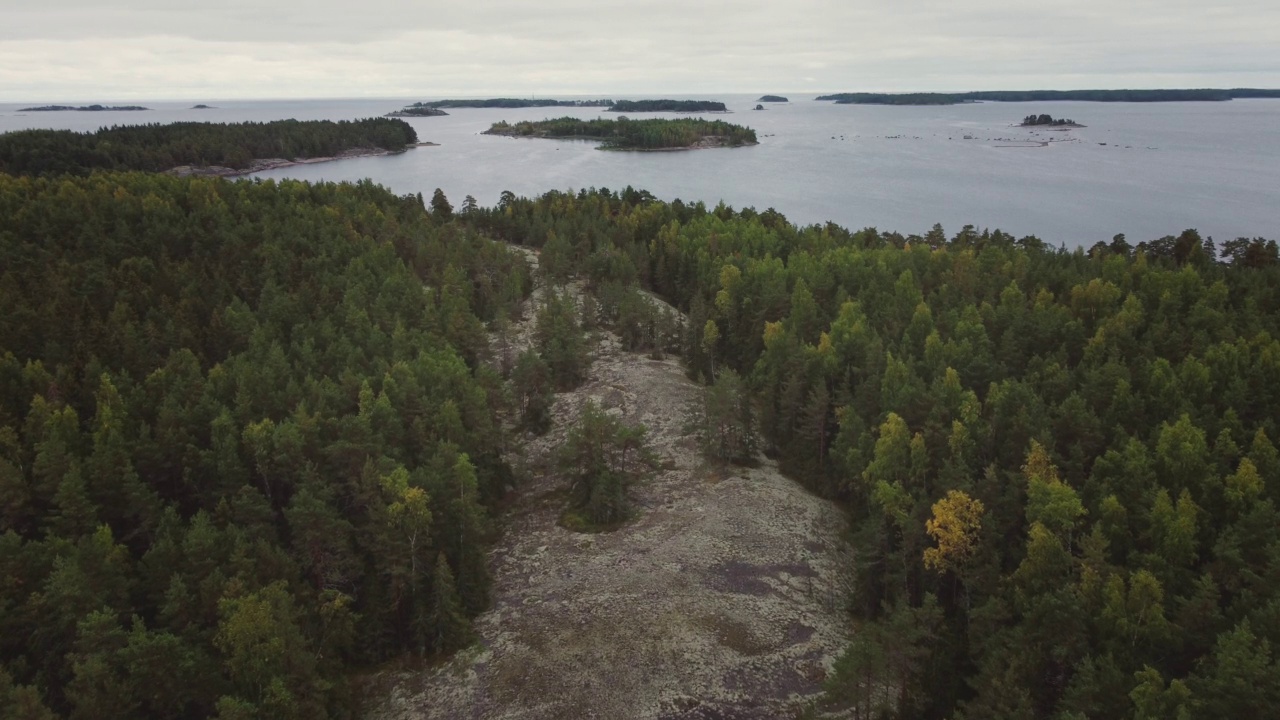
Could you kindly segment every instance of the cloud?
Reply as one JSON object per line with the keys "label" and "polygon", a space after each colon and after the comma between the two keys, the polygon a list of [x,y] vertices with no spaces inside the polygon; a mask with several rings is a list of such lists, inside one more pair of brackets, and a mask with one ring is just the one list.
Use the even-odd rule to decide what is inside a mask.
{"label": "cloud", "polygon": [[507,0],[454,3],[377,0],[200,1],[192,0],[52,0],[40,4],[2,0],[6,22],[0,26],[0,99],[16,101],[229,97],[356,97],[510,93],[595,94],[754,92],[764,88],[788,90],[941,90],[1066,87],[1280,85],[1280,4],[1269,0],[1226,0],[1213,5],[1185,0],[1079,1],[1054,5],[973,1],[905,0],[895,3],[829,0],[702,2],[695,0],[652,0],[647,3],[575,0]]}

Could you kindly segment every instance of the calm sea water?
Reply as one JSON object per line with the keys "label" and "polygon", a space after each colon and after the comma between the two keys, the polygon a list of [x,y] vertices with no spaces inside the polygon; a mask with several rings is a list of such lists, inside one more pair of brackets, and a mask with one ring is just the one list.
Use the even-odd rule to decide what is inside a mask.
{"label": "calm sea water", "polygon": [[[1124,232],[1134,242],[1195,228],[1219,240],[1242,236],[1280,237],[1280,100],[1240,100],[1224,103],[986,103],[939,107],[838,106],[793,93],[789,104],[766,104],[767,110],[754,112],[755,96],[719,95],[734,114],[714,116],[756,129],[762,144],[747,148],[654,153],[604,152],[585,142],[518,139],[480,135],[494,121],[601,115],[599,108],[458,109],[443,117],[409,119],[423,141],[440,143],[398,155],[293,167],[257,174],[263,178],[352,181],[368,177],[399,193],[431,192],[441,187],[456,206],[468,193],[490,206],[504,189],[523,195],[591,187],[643,187],[661,198],[776,209],[798,223],[833,221],[848,227],[923,233],[937,221],[951,234],[965,224],[1035,235],[1055,244],[1088,245]],[[379,100],[207,101],[215,110],[192,110],[189,102],[143,102],[152,112],[17,114],[18,104],[0,104],[0,131],[36,126],[92,130],[102,125],[189,120],[351,119],[380,115],[420,98]],[[1065,132],[1031,131],[1014,126],[1032,112],[1072,118],[1088,127]],[[1027,146],[1049,138],[1060,140],[1045,147]]]}

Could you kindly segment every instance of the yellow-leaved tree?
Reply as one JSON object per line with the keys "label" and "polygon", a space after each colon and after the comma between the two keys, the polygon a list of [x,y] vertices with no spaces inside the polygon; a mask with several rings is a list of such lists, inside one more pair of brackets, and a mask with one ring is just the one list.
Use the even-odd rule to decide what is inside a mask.
{"label": "yellow-leaved tree", "polygon": [[961,490],[952,490],[932,506],[933,517],[926,521],[926,531],[937,542],[937,546],[925,549],[923,559],[926,567],[941,572],[961,569],[974,551],[981,527],[981,519],[985,509],[982,503]]}

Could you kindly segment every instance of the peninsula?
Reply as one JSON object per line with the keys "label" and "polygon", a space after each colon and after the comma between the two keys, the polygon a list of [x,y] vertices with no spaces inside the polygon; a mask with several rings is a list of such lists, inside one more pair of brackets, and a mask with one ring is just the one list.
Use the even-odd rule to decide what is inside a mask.
{"label": "peninsula", "polygon": [[759,144],[754,130],[725,122],[696,119],[657,119],[631,120],[623,116],[616,120],[598,119],[590,120],[568,117],[538,121],[523,121],[513,124],[503,121],[494,124],[483,134],[553,139],[593,140],[601,142],[600,149],[615,150],[650,151],[732,147]]}
{"label": "peninsula", "polygon": [[139,106],[107,106],[96,104],[85,106],[76,106],[54,105],[22,108],[18,112],[45,112],[78,111],[92,112],[101,111],[143,111],[150,110],[150,108]]}
{"label": "peninsula", "polygon": [[398,152],[419,144],[414,128],[402,120],[376,118],[356,121],[306,121],[288,120],[263,123],[220,123],[190,122],[109,127],[93,132],[39,129],[0,134],[0,172],[14,175],[89,174],[94,171],[141,171],[207,175],[236,175],[295,163]]}
{"label": "peninsula", "polygon": [[1162,102],[1225,101],[1248,98],[1280,98],[1280,89],[1235,88],[1231,89],[1150,89],[1146,90],[984,91],[957,93],[842,93],[819,96],[815,100],[832,101],[838,104],[922,105],[951,105],[972,102],[1031,102],[1054,101],[1121,102]]}
{"label": "peninsula", "polygon": [[788,98],[776,95],[764,95],[758,99],[758,102],[762,102],[784,103],[789,102]]}
{"label": "peninsula", "polygon": [[716,101],[658,99],[654,100],[618,100],[608,110],[616,112],[728,112],[724,103]]}

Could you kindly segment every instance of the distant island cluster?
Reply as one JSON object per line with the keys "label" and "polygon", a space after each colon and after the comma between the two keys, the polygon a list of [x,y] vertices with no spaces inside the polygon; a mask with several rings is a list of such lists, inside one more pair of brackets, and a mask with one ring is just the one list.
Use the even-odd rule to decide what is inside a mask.
{"label": "distant island cluster", "polygon": [[842,93],[819,96],[816,101],[833,101],[837,104],[919,105],[950,105],[984,101],[997,102],[1083,101],[1092,102],[1158,102],[1225,101],[1250,98],[1280,98],[1280,90],[1245,88],[1229,89],[1163,89],[1147,90],[985,91],[958,93]]}
{"label": "distant island cluster", "polygon": [[623,100],[615,101],[610,99],[586,100],[522,99],[510,98],[494,98],[490,99],[452,99],[414,103],[392,113],[388,113],[386,117],[430,117],[447,115],[443,108],[501,108],[506,109],[552,107],[600,107],[609,112],[684,112],[688,113],[707,112],[729,112],[725,104],[717,101],[660,99],[652,100]]}
{"label": "distant island cluster", "polygon": [[18,112],[49,112],[72,111],[90,112],[107,111],[143,111],[150,110],[150,108],[139,106],[106,106],[98,104],[83,106],[52,105],[22,108]]}

